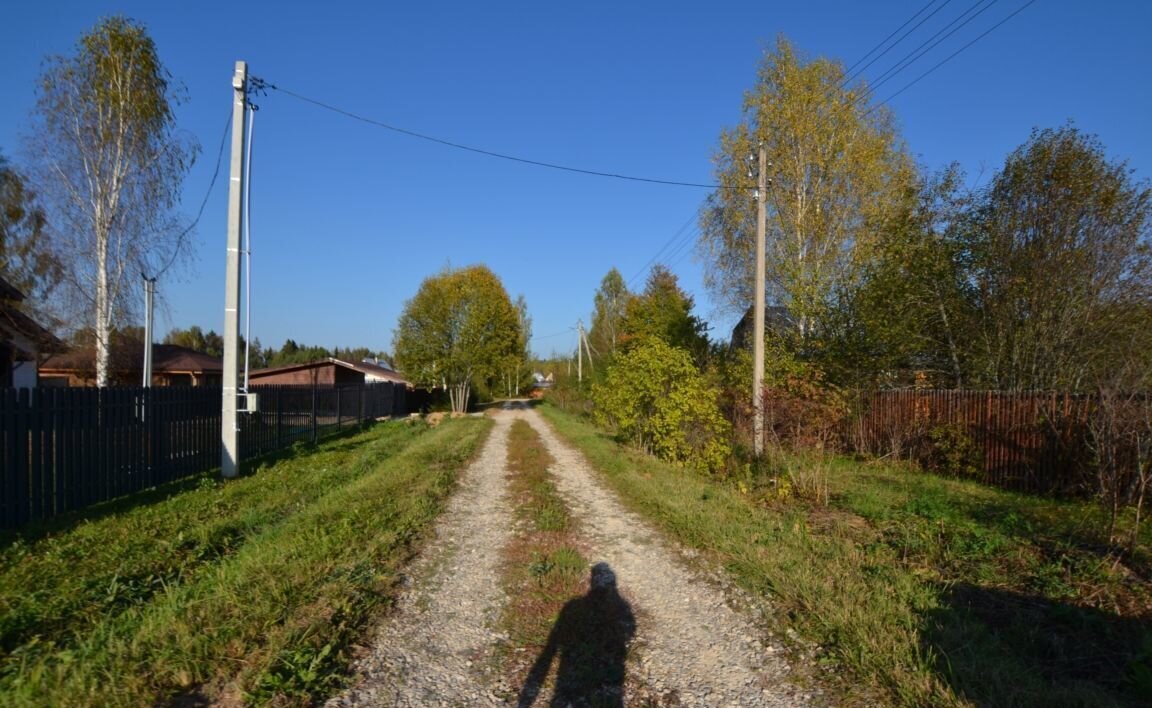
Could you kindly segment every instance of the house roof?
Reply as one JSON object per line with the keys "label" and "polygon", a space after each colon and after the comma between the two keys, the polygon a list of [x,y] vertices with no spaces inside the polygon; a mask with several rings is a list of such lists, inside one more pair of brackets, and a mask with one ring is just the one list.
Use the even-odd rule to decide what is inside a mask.
{"label": "house roof", "polygon": [[62,348],[62,344],[58,338],[18,308],[10,305],[10,303],[19,303],[25,300],[25,294],[0,276],[0,327],[21,335],[37,343],[41,350],[57,350]]}
{"label": "house roof", "polygon": [[389,367],[370,362],[349,363],[333,358],[331,361],[351,369],[362,372],[367,376],[410,385],[410,382],[397,372]]}
{"label": "house roof", "polygon": [[[178,345],[168,344],[153,344],[153,373],[192,373],[196,374],[221,373],[223,369],[222,359]],[[41,371],[94,371],[95,353],[93,347],[82,347],[49,357],[41,366]],[[113,343],[111,357],[114,369],[121,371],[143,369],[143,343],[135,340],[120,340]]]}
{"label": "house roof", "polygon": [[25,295],[18,289],[2,277],[0,277],[0,299],[9,300],[20,302],[25,299]]}
{"label": "house roof", "polygon": [[328,365],[333,365],[361,373],[368,377],[386,380],[411,386],[410,382],[397,372],[385,366],[368,362],[350,363],[331,357],[307,362],[255,370],[249,373],[250,378],[259,377],[299,370],[310,369]]}

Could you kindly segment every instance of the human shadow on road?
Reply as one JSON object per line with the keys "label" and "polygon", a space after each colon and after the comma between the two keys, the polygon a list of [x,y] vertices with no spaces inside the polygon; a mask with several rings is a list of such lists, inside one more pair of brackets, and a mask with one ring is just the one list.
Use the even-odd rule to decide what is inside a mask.
{"label": "human shadow on road", "polygon": [[630,605],[619,593],[614,572],[608,564],[601,562],[591,568],[588,593],[567,602],[562,609],[550,633],[546,644],[531,669],[519,694],[517,708],[527,708],[535,703],[554,661],[559,658],[555,688],[549,706],[586,706],[622,707],[624,703],[624,684],[628,649],[636,629],[635,618]]}

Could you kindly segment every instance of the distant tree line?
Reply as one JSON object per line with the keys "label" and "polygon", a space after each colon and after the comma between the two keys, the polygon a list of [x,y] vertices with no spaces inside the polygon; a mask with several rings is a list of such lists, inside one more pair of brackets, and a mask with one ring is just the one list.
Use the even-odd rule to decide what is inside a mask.
{"label": "distant tree line", "polygon": [[[379,362],[383,365],[391,367],[391,358],[387,353],[363,347],[335,347],[330,349],[321,346],[303,345],[290,338],[278,349],[262,346],[258,338],[253,338],[249,353],[250,368],[267,368],[304,363],[326,359],[330,357],[351,363],[357,363],[369,359]],[[212,330],[204,331],[201,327],[194,325],[187,329],[173,329],[165,337],[162,343],[179,345],[214,356],[222,357],[224,348],[223,337]],[[245,348],[245,339],[240,335],[239,346],[241,353]]]}

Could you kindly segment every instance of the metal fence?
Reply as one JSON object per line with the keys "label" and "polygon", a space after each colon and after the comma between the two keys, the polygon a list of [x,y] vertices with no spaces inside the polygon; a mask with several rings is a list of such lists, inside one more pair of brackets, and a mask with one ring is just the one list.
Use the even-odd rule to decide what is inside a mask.
{"label": "metal fence", "polygon": [[987,483],[1023,492],[1068,493],[1082,490],[1090,481],[1092,457],[1088,426],[1095,400],[1089,396],[1055,393],[944,390],[898,390],[861,393],[855,403],[843,437],[851,448],[861,452],[924,460],[962,454],[965,446],[976,459],[978,471],[974,476]]}
{"label": "metal fence", "polygon": [[[117,387],[113,388],[64,388],[0,389],[0,527],[13,528],[130,494],[220,466],[221,389],[184,387]],[[240,454],[244,461],[290,446],[298,441],[314,442],[325,435],[375,419],[408,413],[407,390],[403,384],[383,383],[344,387],[262,386],[251,389],[260,396],[260,411],[241,415]]]}

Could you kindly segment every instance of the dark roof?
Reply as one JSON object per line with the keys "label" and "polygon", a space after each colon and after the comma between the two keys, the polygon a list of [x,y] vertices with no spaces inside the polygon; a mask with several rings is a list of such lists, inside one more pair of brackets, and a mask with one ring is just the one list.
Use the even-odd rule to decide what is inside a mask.
{"label": "dark roof", "polygon": [[25,295],[10,283],[0,276],[0,327],[5,327],[26,337],[36,342],[41,350],[59,350],[63,344],[50,332],[18,308],[9,303],[19,303],[25,300]]}
{"label": "dark roof", "polygon": [[[222,359],[182,346],[170,344],[153,344],[153,373],[222,373]],[[41,370],[90,371],[94,369],[95,356],[94,347],[74,348],[67,352],[49,357],[41,366]],[[113,343],[112,368],[118,371],[143,369],[143,343],[136,340],[121,340]]]}
{"label": "dark roof", "polygon": [[17,302],[21,302],[25,299],[25,295],[18,289],[2,277],[0,277],[0,299],[8,300],[12,300]]}
{"label": "dark roof", "polygon": [[153,371],[212,373],[223,371],[222,358],[210,355],[181,346],[168,344],[156,344],[153,350]]}
{"label": "dark roof", "polygon": [[346,362],[332,357],[299,363],[250,371],[249,378],[282,373],[297,370],[309,369],[327,365],[333,365],[371,376],[411,386],[410,382],[397,372],[385,366],[364,362],[356,363]]}

